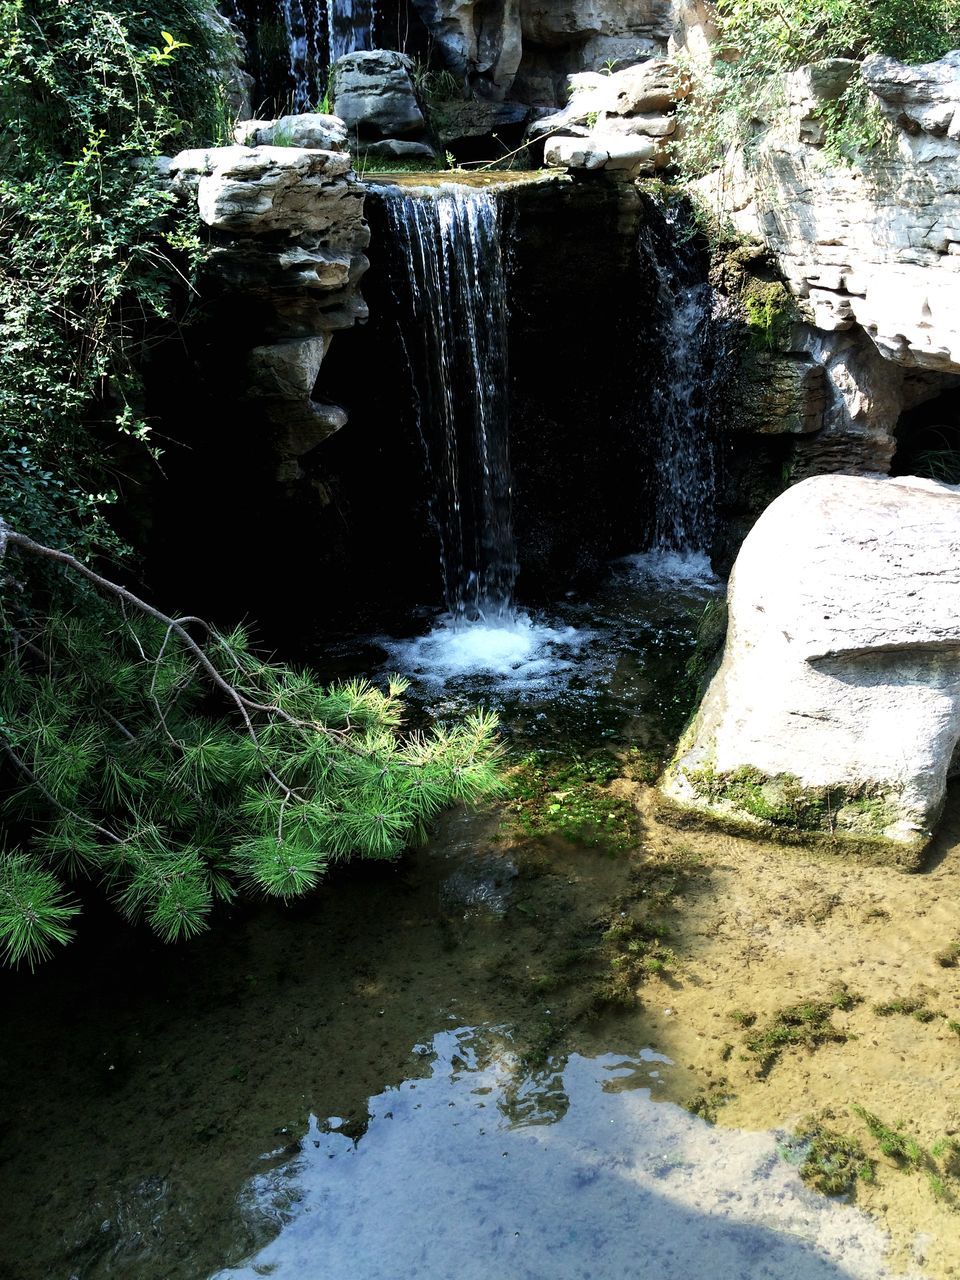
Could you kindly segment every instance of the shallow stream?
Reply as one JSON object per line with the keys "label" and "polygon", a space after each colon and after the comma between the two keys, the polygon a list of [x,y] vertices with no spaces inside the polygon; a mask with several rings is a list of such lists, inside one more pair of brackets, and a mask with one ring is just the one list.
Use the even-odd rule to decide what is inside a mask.
{"label": "shallow stream", "polygon": [[[598,938],[619,909],[648,890],[636,886],[659,841],[649,823],[641,847],[620,852],[521,833],[494,808],[445,815],[430,845],[394,863],[342,868],[308,903],[238,911],[191,944],[171,949],[98,918],[76,945],[36,975],[3,978],[0,1277],[171,1280],[237,1276],[335,1280],[558,1277],[685,1280],[692,1275],[776,1280],[887,1276],[885,1231],[857,1207],[810,1192],[798,1177],[796,1147],[771,1119],[787,1113],[777,1096],[743,1128],[714,1126],[681,1105],[703,1089],[716,1032],[677,1012],[707,1000],[715,960],[651,977],[634,1006],[597,1005]],[[504,637],[473,637],[483,654],[500,645],[496,672],[484,675],[442,631],[398,646],[380,637],[385,664],[423,671],[414,692],[438,711],[479,697],[500,706],[512,747],[661,750],[678,726],[681,679],[698,617],[718,588],[696,571],[666,578],[643,561],[619,564],[596,600],[509,624],[518,647],[509,660]],[[741,854],[726,842],[702,894],[692,881],[678,892],[691,905],[714,900],[718,882]],[[698,927],[714,941],[724,930],[701,919]],[[931,1275],[904,1259],[901,1274]],[[435,679],[445,653],[450,679]]]}

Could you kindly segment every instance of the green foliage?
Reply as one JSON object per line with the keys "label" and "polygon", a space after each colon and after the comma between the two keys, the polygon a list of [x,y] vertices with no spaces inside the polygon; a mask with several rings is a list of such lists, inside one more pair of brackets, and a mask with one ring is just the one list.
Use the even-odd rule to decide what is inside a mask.
{"label": "green foliage", "polygon": [[900,1167],[914,1170],[923,1174],[935,1199],[954,1201],[960,1151],[960,1144],[953,1138],[941,1138],[927,1150],[917,1138],[906,1131],[901,1121],[894,1128],[858,1104],[851,1109],[863,1122],[882,1153]]}
{"label": "green foliage", "polygon": [[404,735],[399,679],[385,693],[362,681],[324,686],[308,672],[263,660],[252,651],[243,629],[225,637],[213,632],[204,651],[218,676],[242,696],[249,729],[232,698],[213,687],[196,654],[158,620],[125,618],[106,605],[93,612],[88,604],[81,613],[50,618],[21,644],[0,674],[0,743],[21,777],[7,808],[31,835],[27,851],[0,855],[0,944],[8,961],[36,962],[67,937],[73,907],[67,903],[61,882],[80,875],[99,883],[128,920],[143,920],[166,941],[188,938],[205,928],[214,902],[232,900],[240,891],[288,899],[312,890],[330,863],[349,857],[393,858],[409,843],[424,838],[429,821],[447,804],[474,801],[497,790],[495,719],[479,710],[455,727]]}
{"label": "green foliage", "polygon": [[149,158],[213,136],[223,115],[223,98],[209,67],[216,49],[200,0],[123,0],[108,7],[93,0],[0,0],[0,510],[9,522],[44,541],[84,550],[96,546],[116,552],[119,547],[102,514],[114,497],[112,473],[121,450],[149,442],[149,425],[143,417],[137,363],[144,344],[173,311],[173,295],[200,249],[191,226],[184,225]]}
{"label": "green foliage", "polygon": [[[673,150],[679,167],[688,176],[697,176],[717,166],[729,145],[749,147],[758,133],[758,122],[775,122],[784,112],[783,73],[831,58],[861,59],[872,53],[886,54],[911,64],[936,59],[960,44],[960,0],[876,0],[868,5],[852,0],[717,0],[716,11],[720,37],[718,60],[708,67],[689,62],[682,71],[693,91],[681,108],[682,138]],[[884,127],[876,102],[856,72],[845,86],[840,86],[836,97],[823,102],[819,115],[825,131],[825,149],[831,160],[852,162],[882,139]]]}

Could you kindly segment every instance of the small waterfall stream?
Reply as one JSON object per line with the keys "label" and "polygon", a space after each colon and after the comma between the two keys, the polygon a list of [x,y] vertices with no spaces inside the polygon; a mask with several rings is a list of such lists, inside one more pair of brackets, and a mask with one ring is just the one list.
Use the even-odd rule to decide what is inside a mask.
{"label": "small waterfall stream", "polygon": [[641,223],[637,251],[652,272],[654,288],[653,304],[658,318],[660,359],[650,390],[655,509],[651,550],[661,555],[703,557],[708,552],[713,531],[717,481],[716,433],[712,422],[716,388],[722,372],[722,326],[715,317],[715,295],[698,252],[677,208],[656,206],[656,216]]}
{"label": "small waterfall stream", "polygon": [[398,323],[410,361],[419,428],[433,482],[432,516],[438,530],[446,606],[455,623],[510,618],[517,565],[511,517],[511,480],[508,439],[507,345],[507,294],[499,201],[494,190],[445,183],[439,187],[385,188],[380,191],[398,255],[396,289],[402,313]]}
{"label": "small waterfall stream", "polygon": [[[260,50],[258,58],[260,76],[265,78],[257,93],[278,94],[277,111],[309,112],[319,110],[326,86],[328,68],[333,62],[349,53],[373,49],[375,45],[376,0],[261,0],[224,0],[224,11]],[[278,89],[276,76],[286,80],[286,86]]]}

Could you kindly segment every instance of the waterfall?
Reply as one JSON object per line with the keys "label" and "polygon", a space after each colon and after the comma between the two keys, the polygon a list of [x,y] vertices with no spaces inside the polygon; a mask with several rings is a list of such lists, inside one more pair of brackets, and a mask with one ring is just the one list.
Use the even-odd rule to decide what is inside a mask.
{"label": "waterfall", "polygon": [[714,292],[691,234],[676,208],[654,205],[651,217],[640,227],[638,248],[642,263],[652,272],[653,308],[658,320],[659,361],[650,390],[653,471],[655,479],[655,512],[652,549],[660,553],[702,554],[708,551],[713,528],[716,491],[717,450],[712,417],[713,400],[722,365],[720,341],[723,326],[716,324]]}
{"label": "waterfall", "polygon": [[373,34],[375,14],[373,0],[327,0],[328,59],[331,64],[341,57],[351,52],[374,49]]}
{"label": "waterfall", "polygon": [[445,183],[437,188],[380,189],[396,252],[394,290],[402,311],[399,322],[410,364],[418,424],[433,485],[431,513],[438,531],[446,606],[455,622],[508,617],[517,567],[511,516],[511,479],[508,444],[507,340],[507,298],[499,203],[495,191]]}
{"label": "waterfall", "polygon": [[257,93],[277,98],[277,111],[309,112],[318,109],[326,86],[326,71],[333,62],[349,53],[374,49],[376,10],[375,0],[260,0],[223,0],[224,11],[258,52],[255,59],[258,81]]}

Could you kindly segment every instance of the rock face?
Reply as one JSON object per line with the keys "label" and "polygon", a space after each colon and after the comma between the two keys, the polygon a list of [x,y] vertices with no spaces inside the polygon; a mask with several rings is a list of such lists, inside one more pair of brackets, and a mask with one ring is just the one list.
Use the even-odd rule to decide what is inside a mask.
{"label": "rock face", "polygon": [[873,57],[862,63],[862,76],[892,126],[889,144],[875,149],[854,167],[831,162],[824,152],[823,106],[837,99],[857,70],[857,63],[837,58],[793,73],[785,79],[790,115],[768,131],[754,150],[748,167],[739,155],[722,175],[703,181],[701,189],[741,232],[757,236],[771,249],[800,304],[807,328],[797,334],[798,346],[826,369],[828,398],[821,452],[824,466],[837,470],[886,471],[894,450],[893,429],[903,411],[957,383],[960,366],[960,52],[934,63],[910,68],[889,58]]}
{"label": "rock face", "polygon": [[[368,263],[363,253],[370,237],[363,215],[364,188],[355,179],[349,154],[334,150],[274,145],[236,146],[183,152],[169,162],[168,175],[175,192],[195,203],[211,240],[204,289],[210,309],[228,325],[242,315],[244,335],[250,345],[245,358],[245,373],[238,382],[234,366],[224,373],[226,396],[256,404],[274,438],[278,478],[289,483],[300,477],[299,459],[347,420],[344,410],[315,398],[319,370],[334,331],[351,326],[367,314],[356,286]],[[327,116],[297,116],[278,121],[247,121],[237,125],[237,136],[249,139],[276,138],[278,131],[311,141],[340,139],[346,132],[343,123]]]}
{"label": "rock face", "polygon": [[653,58],[613,74],[581,73],[569,77],[570,101],[563,110],[540,118],[530,129],[531,138],[545,138],[544,162],[548,167],[591,170],[622,170],[633,176],[651,173],[668,162],[668,142],[677,125],[672,108],[685,91],[675,62],[662,58]]}
{"label": "rock face", "polygon": [[949,766],[960,739],[960,488],[912,478],[880,479],[835,475],[810,478],[782,494],[765,512],[741,547],[730,583],[728,632],[723,661],[663,783],[665,795],[679,806],[774,831],[807,833],[877,859],[913,866],[939,818]]}
{"label": "rock face", "polygon": [[675,24],[673,0],[501,0],[489,4],[476,0],[414,0],[426,26],[444,54],[445,60],[475,95],[501,102],[506,96],[531,105],[557,105],[567,76],[582,70],[600,71],[606,64],[623,67],[664,51]]}

